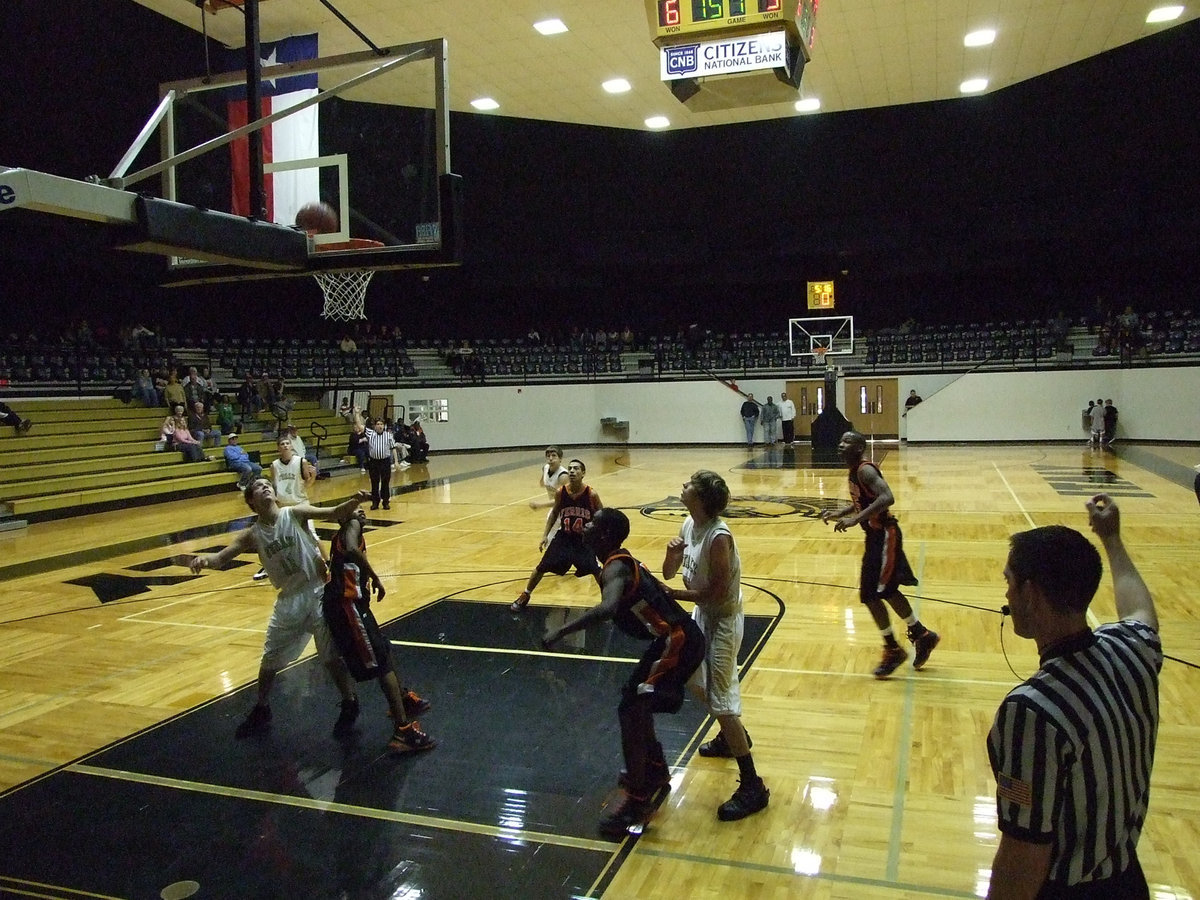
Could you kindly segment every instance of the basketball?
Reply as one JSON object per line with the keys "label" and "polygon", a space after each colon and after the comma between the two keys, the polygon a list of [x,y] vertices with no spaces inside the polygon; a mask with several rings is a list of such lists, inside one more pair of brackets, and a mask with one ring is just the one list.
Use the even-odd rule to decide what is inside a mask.
{"label": "basketball", "polygon": [[338,232],[338,214],[330,204],[322,202],[307,203],[297,211],[295,225],[310,234],[321,234]]}

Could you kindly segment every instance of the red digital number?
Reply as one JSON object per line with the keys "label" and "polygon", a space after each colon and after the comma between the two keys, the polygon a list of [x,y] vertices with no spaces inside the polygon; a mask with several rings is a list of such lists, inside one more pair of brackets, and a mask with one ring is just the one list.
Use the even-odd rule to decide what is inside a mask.
{"label": "red digital number", "polygon": [[[675,26],[680,24],[680,15],[679,4],[680,0],[660,0],[659,7],[659,19],[660,27]],[[773,0],[773,2],[780,2],[780,0]]]}
{"label": "red digital number", "polygon": [[782,0],[759,0],[758,7],[760,13],[780,11],[782,6]]}

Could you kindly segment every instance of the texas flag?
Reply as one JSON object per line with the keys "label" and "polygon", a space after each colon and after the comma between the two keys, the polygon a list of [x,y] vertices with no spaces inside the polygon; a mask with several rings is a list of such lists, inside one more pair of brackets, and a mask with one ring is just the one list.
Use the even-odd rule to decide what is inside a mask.
{"label": "texas flag", "polygon": [[[318,171],[316,167],[272,173],[269,164],[318,157],[319,153],[318,105],[314,104],[262,128],[264,165],[267,171],[264,177],[268,221],[293,226],[297,211],[302,205],[320,200]],[[252,119],[260,118],[294,106],[317,94],[318,82],[316,73],[262,82],[262,111]],[[318,58],[317,34],[308,34],[260,45],[261,67]],[[244,137],[231,143],[232,194],[231,210],[234,214],[249,216],[257,212],[249,209],[249,164],[248,139]],[[231,131],[250,122],[245,86],[231,91],[227,106],[228,125]],[[240,68],[244,68],[244,51],[240,51]]]}

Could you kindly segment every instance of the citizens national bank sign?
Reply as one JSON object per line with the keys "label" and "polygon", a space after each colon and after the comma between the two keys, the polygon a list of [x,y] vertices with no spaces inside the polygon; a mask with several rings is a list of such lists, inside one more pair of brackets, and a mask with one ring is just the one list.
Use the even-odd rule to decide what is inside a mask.
{"label": "citizens national bank sign", "polygon": [[661,47],[660,56],[661,77],[664,81],[787,67],[787,42],[786,31],[772,32]]}

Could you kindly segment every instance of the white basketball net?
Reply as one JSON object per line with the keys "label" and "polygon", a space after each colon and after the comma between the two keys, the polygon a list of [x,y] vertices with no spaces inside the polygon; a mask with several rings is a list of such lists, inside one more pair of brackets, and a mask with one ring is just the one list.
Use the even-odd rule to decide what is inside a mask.
{"label": "white basketball net", "polygon": [[827,351],[828,353],[828,348],[818,346],[813,348],[813,353],[816,364],[820,367],[824,367]]}
{"label": "white basketball net", "polygon": [[366,291],[370,281],[375,273],[374,269],[349,269],[315,272],[311,273],[324,293],[325,303],[321,317],[338,320],[365,319],[364,302]]}

